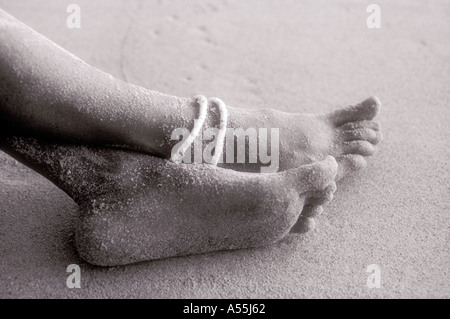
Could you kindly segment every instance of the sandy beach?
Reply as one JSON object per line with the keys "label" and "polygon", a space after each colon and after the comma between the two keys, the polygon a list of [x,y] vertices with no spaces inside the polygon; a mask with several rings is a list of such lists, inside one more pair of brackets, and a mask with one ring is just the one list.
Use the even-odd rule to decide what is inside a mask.
{"label": "sandy beach", "polygon": [[[212,253],[109,268],[91,266],[79,257],[74,245],[74,233],[78,212],[76,204],[62,191],[39,175],[0,151],[0,298],[417,298],[450,298],[450,164],[450,88],[450,1],[377,1],[381,8],[381,29],[369,29],[366,24],[368,1],[225,0],[75,1],[81,8],[81,29],[69,29],[66,25],[68,0],[0,0],[0,7],[88,63],[121,79],[153,90],[185,97],[200,94],[219,97],[230,106],[253,108],[274,108],[289,112],[322,113],[377,95],[383,104],[378,120],[382,123],[384,140],[366,169],[340,182],[334,199],[317,221],[317,229],[305,235],[290,235],[279,243],[263,248]],[[77,263],[81,269],[81,289],[68,289],[66,267]],[[368,289],[366,268],[374,263],[381,269],[381,288]]]}

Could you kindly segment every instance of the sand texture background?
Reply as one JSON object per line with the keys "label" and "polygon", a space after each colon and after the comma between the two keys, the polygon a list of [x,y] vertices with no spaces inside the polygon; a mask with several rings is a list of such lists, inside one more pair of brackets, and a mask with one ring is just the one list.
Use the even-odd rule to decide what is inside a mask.
{"label": "sand texture background", "polygon": [[[149,1],[63,0],[0,0],[1,7],[54,41],[91,64],[120,78],[152,89],[180,96],[199,94],[221,97],[228,105],[255,108],[277,108],[285,111],[314,113],[331,111],[337,107],[357,102],[371,95],[377,95],[384,105],[378,119],[382,122],[385,140],[366,170],[339,184],[335,199],[317,221],[317,229],[306,236],[293,235],[272,246],[259,249],[214,253],[111,268],[93,267],[80,260],[73,245],[77,208],[71,199],[47,180],[4,154],[0,153],[0,298],[37,297],[80,298],[84,297],[207,298],[308,298],[349,297],[377,298],[384,297],[450,297],[450,221],[449,159],[450,155],[450,1],[376,1],[382,8],[381,29],[368,29],[366,7],[374,1],[220,0],[153,0]],[[66,288],[66,267],[73,262],[81,266],[81,289]],[[66,8],[71,2],[81,5],[81,29],[68,29]],[[381,268],[381,289],[368,289],[366,267],[375,263]]]}

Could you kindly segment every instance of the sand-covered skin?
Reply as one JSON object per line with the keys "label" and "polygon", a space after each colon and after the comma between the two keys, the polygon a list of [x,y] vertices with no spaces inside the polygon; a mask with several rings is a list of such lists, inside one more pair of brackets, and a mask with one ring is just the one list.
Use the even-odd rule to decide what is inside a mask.
{"label": "sand-covered skin", "polygon": [[[382,8],[382,29],[369,31],[365,25],[367,2],[358,1],[320,5],[315,1],[286,1],[282,7],[278,1],[269,1],[255,7],[254,1],[202,1],[140,2],[77,1],[83,9],[82,29],[76,31],[65,28],[65,7],[58,1],[0,1],[2,7],[40,32],[90,63],[118,77],[149,88],[182,96],[201,94],[220,97],[230,105],[258,108],[275,107],[286,111],[314,113],[332,111],[342,103],[361,100],[374,93],[383,101],[383,109],[378,120],[383,123],[384,142],[366,170],[341,184],[334,201],[321,217],[316,230],[306,236],[291,236],[277,245],[265,248],[171,259],[109,269],[91,267],[77,256],[73,241],[77,207],[71,199],[42,177],[18,164],[7,155],[1,155],[0,222],[0,292],[3,297],[287,297],[449,297],[448,267],[449,253],[448,125],[450,97],[448,91],[450,26],[448,19],[449,5],[444,2],[402,1],[398,2],[378,1]],[[70,290],[65,285],[67,264],[78,263],[82,270],[82,289]],[[382,274],[382,289],[368,289],[366,267],[374,263],[379,264]]]}
{"label": "sand-covered skin", "polygon": [[[3,44],[0,56],[0,130],[10,134],[46,137],[66,143],[72,141],[94,145],[121,145],[125,148],[155,154],[163,158],[170,158],[177,142],[173,134],[176,129],[184,128],[191,131],[191,141],[184,141],[188,147],[203,128],[204,138],[208,129],[222,127],[215,139],[216,143],[214,165],[221,161],[221,167],[245,172],[264,172],[291,169],[323,160],[328,156],[333,156],[346,170],[340,169],[339,180],[350,172],[359,170],[367,166],[367,157],[373,155],[382,138],[380,122],[374,121],[382,104],[377,97],[370,97],[359,103],[338,109],[325,114],[286,113],[276,109],[252,109],[227,107],[223,100],[210,97],[208,107],[200,107],[207,102],[200,103],[196,98],[186,98],[165,94],[125,82],[84,62],[80,59],[4,11],[0,9],[0,40]],[[241,130],[277,129],[276,141],[267,142],[271,154],[269,171],[262,159],[265,150],[259,149],[259,159],[248,160],[243,165],[234,150],[235,136],[227,133],[227,128]],[[260,145],[264,138],[260,132],[254,141]],[[248,140],[244,146],[247,151],[254,146]],[[209,141],[203,140],[203,149],[209,148]],[[197,112],[198,120],[193,124]],[[195,163],[200,160],[195,155]]]}
{"label": "sand-covered skin", "polygon": [[[221,250],[234,250],[268,245],[283,239],[296,224],[294,232],[304,232],[312,227],[306,221],[317,214],[311,214],[332,200],[336,187],[335,179],[338,167],[336,160],[330,156],[323,161],[274,174],[241,173],[204,164],[179,164],[145,154],[113,149],[67,144],[56,144],[30,138],[7,137],[1,149],[41,174],[67,193],[79,205],[80,215],[77,222],[76,245],[79,255],[91,264],[102,266],[118,266],[144,261],[197,254]],[[308,209],[303,213],[304,203]]]}

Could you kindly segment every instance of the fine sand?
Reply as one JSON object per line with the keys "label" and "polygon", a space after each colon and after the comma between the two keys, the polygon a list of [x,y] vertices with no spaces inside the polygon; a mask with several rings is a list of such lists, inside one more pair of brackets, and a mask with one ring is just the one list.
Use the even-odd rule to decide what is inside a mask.
{"label": "fine sand", "polygon": [[[204,95],[221,97],[228,105],[255,108],[277,108],[285,111],[316,113],[330,111],[340,106],[360,101],[371,95],[377,95],[384,104],[378,119],[382,123],[384,138],[379,151],[369,162],[367,169],[339,183],[334,200],[317,220],[317,229],[305,235],[290,235],[277,244],[263,248],[182,257],[111,268],[93,267],[79,258],[74,243],[75,224],[79,214],[76,204],[62,191],[45,179],[5,154],[0,154],[0,297],[46,297],[73,298],[92,297],[193,298],[248,297],[252,298],[401,297],[450,297],[449,261],[450,223],[449,173],[450,67],[450,3],[443,1],[377,1],[382,9],[382,29],[367,29],[366,22],[368,1],[232,1],[181,0],[161,1],[75,1],[82,7],[82,28],[74,30],[66,28],[66,7],[73,2],[56,0],[26,1],[0,1],[1,7],[49,38],[91,64],[117,77],[151,89],[180,96]],[[70,263],[81,266],[81,289],[66,288],[66,268]],[[381,289],[368,289],[366,267],[375,263],[381,268]]]}

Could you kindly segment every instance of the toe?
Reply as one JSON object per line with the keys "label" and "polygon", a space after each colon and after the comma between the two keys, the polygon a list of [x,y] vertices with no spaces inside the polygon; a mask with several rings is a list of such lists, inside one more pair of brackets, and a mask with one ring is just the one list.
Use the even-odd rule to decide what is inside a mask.
{"label": "toe", "polygon": [[321,191],[317,191],[309,192],[302,211],[296,223],[291,230],[292,233],[305,233],[314,229],[315,225],[314,217],[319,216],[323,211],[323,205],[331,201],[337,188],[336,184],[333,180],[325,189]]}
{"label": "toe", "polygon": [[310,218],[314,218],[317,217],[323,213],[323,206],[319,205],[305,205],[301,213],[301,216]]}
{"label": "toe", "polygon": [[317,206],[324,205],[328,203],[333,199],[335,191],[338,189],[334,180],[332,183],[323,190],[308,193],[307,198],[305,201],[305,205],[312,206]]}
{"label": "toe", "polygon": [[[316,191],[325,189],[328,186],[333,183],[338,169],[338,165],[334,157],[328,156],[325,160],[311,164],[302,166],[295,170],[295,174],[291,175],[295,178],[295,182],[298,187],[298,191],[301,193]],[[285,174],[291,174],[291,170],[285,172]]]}
{"label": "toe", "polygon": [[340,126],[348,122],[352,122],[366,120],[372,120],[377,114],[381,105],[380,101],[375,97],[371,97],[358,104],[349,106],[335,111],[330,114],[331,119],[336,126]]}
{"label": "toe", "polygon": [[358,140],[367,141],[375,145],[381,142],[382,138],[382,136],[381,132],[378,132],[371,129],[357,129],[353,130],[343,131],[342,136],[343,134],[344,141],[354,141]]}
{"label": "toe", "polygon": [[337,182],[338,181],[340,180],[351,172],[358,171],[366,167],[367,165],[367,160],[363,156],[355,154],[349,154],[347,155],[343,155],[338,157],[337,159],[339,166],[338,173],[336,177]]}
{"label": "toe", "polygon": [[356,154],[366,156],[370,156],[374,154],[375,150],[374,146],[372,144],[367,141],[360,140],[356,140],[354,141],[348,141],[343,143],[342,145],[342,149],[344,154]]}
{"label": "toe", "polygon": [[361,129],[371,129],[375,131],[381,131],[381,126],[380,122],[376,121],[365,120],[363,121],[348,122],[338,127],[343,131]]}
{"label": "toe", "polygon": [[315,222],[313,218],[311,218],[300,216],[297,222],[292,228],[290,232],[293,233],[305,233],[311,231],[315,228]]}

